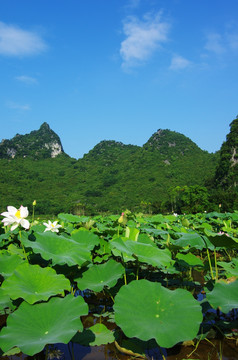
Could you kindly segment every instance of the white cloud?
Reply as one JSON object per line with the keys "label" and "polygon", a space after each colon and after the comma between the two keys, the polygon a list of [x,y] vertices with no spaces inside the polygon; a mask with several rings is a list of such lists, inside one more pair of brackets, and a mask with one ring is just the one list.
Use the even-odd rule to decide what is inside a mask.
{"label": "white cloud", "polygon": [[206,50],[213,52],[219,55],[220,54],[224,53],[226,50],[224,44],[223,39],[221,35],[217,33],[211,33],[207,35],[207,41],[205,47]]}
{"label": "white cloud", "polygon": [[37,33],[21,29],[18,26],[8,25],[0,21],[0,54],[10,56],[27,56],[37,54],[45,50],[47,46],[41,37]]}
{"label": "white cloud", "polygon": [[190,66],[191,64],[191,62],[185,58],[181,56],[177,55],[175,55],[172,59],[170,67],[171,70],[179,70],[184,69]]}
{"label": "white cloud", "polygon": [[146,14],[141,22],[137,17],[129,17],[124,21],[123,30],[124,34],[126,35],[126,39],[121,43],[120,54],[123,61],[122,66],[127,68],[133,66],[137,65],[151,57],[154,51],[159,48],[160,44],[167,41],[168,39],[169,23],[160,21],[160,14],[156,14],[154,17],[148,14]]}
{"label": "white cloud", "polygon": [[37,84],[38,82],[36,78],[31,77],[23,75],[21,76],[17,76],[16,79],[17,80],[26,84],[29,85]]}
{"label": "white cloud", "polygon": [[23,105],[10,101],[7,103],[7,107],[11,109],[14,109],[24,111],[29,111],[31,109],[30,105],[26,104]]}

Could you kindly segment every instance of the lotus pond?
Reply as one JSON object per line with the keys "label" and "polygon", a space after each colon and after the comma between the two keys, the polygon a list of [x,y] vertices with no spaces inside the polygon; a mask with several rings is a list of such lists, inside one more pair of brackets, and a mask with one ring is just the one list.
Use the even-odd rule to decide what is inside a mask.
{"label": "lotus pond", "polygon": [[238,239],[238,212],[222,214],[217,212],[192,215],[164,215],[145,216],[127,211],[120,217],[115,215],[88,217],[61,213],[53,224],[32,219],[29,229],[24,220],[16,226],[1,226],[0,245],[0,346],[2,357],[29,357],[49,359],[57,358],[86,359],[178,359],[238,359],[238,261],[237,257]]}

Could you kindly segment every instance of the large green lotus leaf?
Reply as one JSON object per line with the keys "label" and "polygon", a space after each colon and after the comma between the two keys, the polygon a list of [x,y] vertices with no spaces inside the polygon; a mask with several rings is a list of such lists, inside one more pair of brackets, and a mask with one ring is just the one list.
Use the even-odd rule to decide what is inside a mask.
{"label": "large green lotus leaf", "polygon": [[103,324],[97,323],[91,327],[87,329],[86,329],[81,333],[78,332],[74,337],[72,341],[80,344],[86,346],[98,346],[114,342],[115,339],[113,333]]}
{"label": "large green lotus leaf", "polygon": [[238,277],[238,259],[234,258],[233,258],[231,262],[227,263],[228,262],[217,262],[217,265],[223,267],[224,270],[226,271],[225,276],[228,278],[233,276]]}
{"label": "large green lotus leaf", "polygon": [[99,245],[99,237],[93,233],[86,229],[82,228],[80,229],[74,230],[71,234],[71,239],[72,239],[77,242],[85,248],[86,248],[91,251],[92,250],[93,250],[96,245]]}
{"label": "large green lotus leaf", "polygon": [[146,341],[154,338],[160,346],[168,348],[181,341],[190,340],[196,336],[203,317],[200,305],[187,290],[179,289],[173,291],[164,287],[159,283],[154,283],[147,280],[136,280],[126,285],[122,286],[115,298],[114,311],[115,309],[115,323],[122,329],[126,336],[131,337],[136,337],[142,340]]}
{"label": "large green lotus leaf", "polygon": [[157,248],[157,246],[155,242],[146,234],[140,234],[138,237],[138,242],[141,243],[147,244]]}
{"label": "large green lotus leaf", "polygon": [[10,308],[13,309],[13,307],[10,297],[6,292],[6,291],[3,290],[1,286],[0,289],[0,312],[6,308]]}
{"label": "large green lotus leaf", "polygon": [[195,233],[178,233],[175,235],[179,235],[181,236],[177,239],[176,240],[172,239],[170,240],[172,244],[182,248],[189,246],[191,248],[193,248],[201,250],[205,248],[206,248],[206,244],[203,239],[199,234]]}
{"label": "large green lotus leaf", "polygon": [[123,261],[125,262],[134,261],[135,259],[132,255],[132,253],[128,248],[126,244],[129,240],[126,238],[122,238],[118,237],[113,239],[109,242],[110,247],[114,256],[123,256]]}
{"label": "large green lotus leaf", "polygon": [[1,275],[5,278],[9,277],[14,271],[17,266],[24,262],[24,260],[19,256],[15,254],[10,254],[10,253],[5,251],[1,251],[0,254],[0,271]]}
{"label": "large green lotus leaf", "polygon": [[206,229],[205,228],[205,232],[210,242],[216,247],[224,247],[230,249],[237,249],[238,247],[238,240],[230,235],[223,233],[225,234],[218,234],[213,232]]}
{"label": "large green lotus leaf", "polygon": [[64,343],[67,344],[75,334],[78,331],[83,331],[83,326],[79,316],[86,315],[88,312],[88,306],[80,296],[74,298],[71,294],[63,298],[52,298],[46,303],[42,303],[31,305],[26,302],[23,302],[16,311],[9,315],[7,321],[7,326],[2,328],[0,335],[0,348],[5,352],[16,346],[20,348],[23,353],[32,356],[42,350],[46,344]]}
{"label": "large green lotus leaf", "polygon": [[18,255],[22,260],[23,258],[25,262],[25,255],[23,249],[11,243],[8,247],[7,251],[12,255]]}
{"label": "large green lotus leaf", "polygon": [[209,292],[207,290],[206,297],[207,300],[213,308],[220,308],[222,312],[226,313],[233,309],[238,308],[238,280],[235,281],[230,283],[222,282],[217,282],[214,286],[213,290]]}
{"label": "large green lotus leaf", "polygon": [[204,265],[202,260],[193,254],[191,253],[186,254],[178,253],[176,257],[176,259],[181,260],[181,261],[186,263],[189,266],[198,266],[203,267]]}
{"label": "large green lotus leaf", "polygon": [[58,213],[58,218],[61,220],[68,222],[75,223],[79,223],[80,221],[80,217],[76,215],[61,213],[59,215]]}
{"label": "large green lotus leaf", "polygon": [[69,266],[77,265],[82,266],[86,262],[91,260],[91,254],[86,247],[85,247],[72,239],[67,238],[63,236],[60,236],[55,233],[50,232],[38,233],[34,233],[37,241],[30,241],[27,239],[22,237],[22,241],[25,247],[31,247],[35,253],[40,253],[43,258],[47,260],[52,260],[53,265],[57,264],[62,265],[66,264]]}
{"label": "large green lotus leaf", "polygon": [[105,286],[109,287],[109,288],[114,286],[119,278],[121,277],[125,270],[121,263],[119,263],[112,259],[109,260],[109,261],[103,264],[91,266],[88,270],[83,273],[82,278],[77,278],[78,286],[80,290],[90,289],[96,292],[100,292]]}
{"label": "large green lotus leaf", "polygon": [[48,300],[51,296],[60,294],[63,295],[65,290],[70,291],[71,287],[70,282],[64,275],[58,275],[54,269],[48,267],[42,268],[38,265],[30,265],[27,263],[23,263],[16,268],[14,272],[9,278],[4,281],[2,285],[2,289],[6,291],[10,295],[11,299],[16,300],[14,299],[22,298],[31,304],[43,300]]}
{"label": "large green lotus leaf", "polygon": [[127,248],[137,257],[140,262],[143,262],[156,267],[168,267],[171,263],[172,262],[171,255],[170,251],[167,249],[163,250],[148,244],[141,243],[128,240],[126,243]]}

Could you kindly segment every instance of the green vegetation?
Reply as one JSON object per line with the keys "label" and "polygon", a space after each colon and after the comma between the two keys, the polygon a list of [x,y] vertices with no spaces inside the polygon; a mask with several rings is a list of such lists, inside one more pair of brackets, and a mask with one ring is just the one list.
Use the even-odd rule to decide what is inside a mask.
{"label": "green vegetation", "polygon": [[[3,156],[0,160],[0,189],[1,199],[0,210],[4,210],[6,206],[14,203],[20,206],[22,202],[30,208],[33,200],[37,201],[36,214],[56,214],[60,212],[72,212],[78,214],[92,214],[109,212],[120,213],[125,207],[135,211],[158,212],[185,211],[184,206],[179,208],[175,207],[170,195],[172,188],[188,186],[191,192],[194,187],[203,187],[209,177],[214,176],[219,154],[211,154],[202,150],[188,138],[181,134],[167,130],[160,130],[153,135],[143,147],[128,145],[113,141],[102,141],[80,160],[72,159],[63,152],[54,158],[49,156],[45,158],[46,150],[47,138],[50,142],[52,133],[47,124],[43,124],[39,130],[28,135],[20,136],[20,144],[16,143],[19,136],[14,138],[15,147],[21,148],[21,152],[17,153],[14,158]],[[192,211],[213,210],[215,205],[204,201],[200,203],[199,197],[197,206],[186,204],[186,211]],[[33,145],[38,146],[37,159],[34,155]],[[25,157],[20,156],[24,151]],[[26,144],[25,149],[22,144]],[[27,144],[31,144],[31,148]]]}
{"label": "green vegetation", "polygon": [[[33,200],[37,200],[36,214],[56,214],[60,212],[67,212],[92,215],[106,213],[120,213],[125,207],[133,211],[141,211],[149,213],[195,213],[205,211],[232,211],[236,209],[238,204],[237,188],[238,180],[238,117],[231,124],[231,130],[218,153],[212,154],[202,150],[186,136],[170,130],[159,130],[141,147],[114,141],[102,141],[80,159],[71,158],[61,150],[62,146],[59,138],[45,122],[38,130],[26,135],[17,135],[11,140],[6,140],[0,144],[0,190],[1,198],[0,211],[4,210],[6,206],[13,203],[19,206],[23,203],[30,208]],[[12,150],[16,151],[14,156]]]}
{"label": "green vegetation", "polygon": [[83,346],[98,346],[110,344],[116,358],[120,360],[120,353],[145,359],[151,348],[162,353],[162,348],[170,348],[178,344],[189,342],[192,347],[188,348],[187,357],[199,349],[199,343],[207,342],[212,350],[220,354],[221,343],[217,345],[214,339],[237,342],[238,275],[237,249],[238,245],[238,212],[230,213],[199,213],[195,215],[157,215],[145,216],[127,211],[120,217],[115,215],[90,217],[61,213],[53,227],[34,220],[29,223],[27,219],[28,211],[24,206],[20,210],[11,207],[3,216],[6,227],[0,226],[0,315],[4,315],[5,322],[0,324],[0,355],[13,355],[21,352],[30,356],[38,354],[46,358],[50,357],[49,351],[57,351],[57,343],[70,344],[73,352],[73,344],[79,344]]}

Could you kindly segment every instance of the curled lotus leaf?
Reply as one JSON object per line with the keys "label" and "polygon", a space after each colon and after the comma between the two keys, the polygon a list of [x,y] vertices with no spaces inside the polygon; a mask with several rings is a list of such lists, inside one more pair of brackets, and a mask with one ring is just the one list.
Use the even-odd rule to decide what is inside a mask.
{"label": "curled lotus leaf", "polygon": [[[177,239],[171,239],[170,242],[174,245],[181,248],[188,247],[197,249],[201,250],[205,248],[206,248],[206,244],[202,237],[197,233],[178,233],[176,235],[181,236]],[[208,248],[213,248],[212,244],[207,240],[207,244]]]}
{"label": "curled lotus leaf", "polygon": [[182,264],[185,263],[184,265],[188,267],[190,266],[193,267],[197,266],[202,267],[204,266],[202,260],[193,254],[191,253],[185,254],[179,253],[176,255],[176,259],[180,260]]}
{"label": "curled lotus leaf", "polygon": [[238,239],[228,234],[224,233],[219,234],[206,229],[205,228],[205,232],[210,242],[216,247],[223,247],[229,249],[237,249],[238,245]]}
{"label": "curled lotus leaf", "polygon": [[103,344],[105,344],[112,343],[115,339],[112,331],[109,330],[105,325],[101,323],[98,323],[85,330],[81,333],[77,333],[72,340],[74,342],[82,344],[80,345],[89,346],[99,346]]}
{"label": "curled lotus leaf", "polygon": [[173,262],[171,258],[171,254],[169,250],[167,249],[160,249],[149,244],[136,242],[134,241],[128,240],[126,243],[127,248],[129,249],[131,253],[137,257],[140,262],[143,262],[156,267],[168,267]]}
{"label": "curled lotus leaf", "polygon": [[66,264],[69,266],[77,265],[81,266],[87,262],[91,260],[91,254],[87,248],[72,239],[65,237],[61,235],[60,236],[55,233],[50,232],[38,233],[33,233],[37,241],[30,241],[26,238],[22,236],[22,241],[25,247],[31,247],[35,253],[39,253],[45,260],[52,260],[53,265],[62,265]]}
{"label": "curled lotus leaf", "polygon": [[82,278],[77,278],[76,280],[78,284],[79,289],[82,290],[88,289],[92,290],[96,292],[100,292],[106,286],[110,288],[114,286],[125,271],[121,263],[119,263],[112,259],[109,260],[109,261],[103,264],[91,266],[88,270],[83,273]]}
{"label": "curled lotus leaf", "polygon": [[67,344],[76,333],[78,331],[82,331],[83,327],[80,316],[88,314],[88,306],[84,301],[82,297],[74,297],[70,294],[64,298],[51,298],[48,302],[31,305],[26,302],[23,302],[16,311],[9,315],[7,321],[7,326],[3,327],[0,333],[0,348],[5,352],[16,346],[20,348],[23,353],[27,355],[32,356],[41,351],[48,344],[62,343]]}
{"label": "curled lotus leaf", "polygon": [[112,239],[109,243],[112,252],[114,256],[122,256],[124,262],[134,261],[135,259],[132,255],[132,253],[126,245],[129,240],[126,238],[117,237],[117,238]]}
{"label": "curled lotus leaf", "polygon": [[116,323],[128,337],[136,337],[142,340],[147,341],[154,338],[160,346],[169,348],[181,341],[190,340],[194,338],[197,334],[203,317],[200,305],[193,297],[191,293],[186,290],[180,289],[174,290],[170,290],[164,287],[159,283],[154,283],[147,280],[133,281],[127,285],[122,286],[115,298],[114,310]]}
{"label": "curled lotus leaf", "polygon": [[9,278],[4,281],[2,285],[2,289],[14,300],[18,298],[22,298],[31,304],[43,300],[48,300],[51,296],[60,294],[63,295],[65,290],[70,291],[71,287],[70,282],[65,276],[60,274],[58,275],[54,269],[48,267],[46,268],[42,268],[38,265],[31,265],[27,263],[23,263],[16,268],[14,272]]}
{"label": "curled lotus leaf", "polygon": [[211,304],[213,308],[220,308],[222,312],[227,313],[233,309],[238,308],[238,280],[233,281],[235,282],[226,283],[228,282],[221,281],[216,283],[212,291],[207,291],[206,296],[207,301]]}
{"label": "curled lotus leaf", "polygon": [[10,254],[10,253],[5,251],[1,251],[0,254],[0,271],[1,275],[5,278],[9,277],[14,271],[17,266],[24,262],[24,261],[21,257],[16,254]]}

